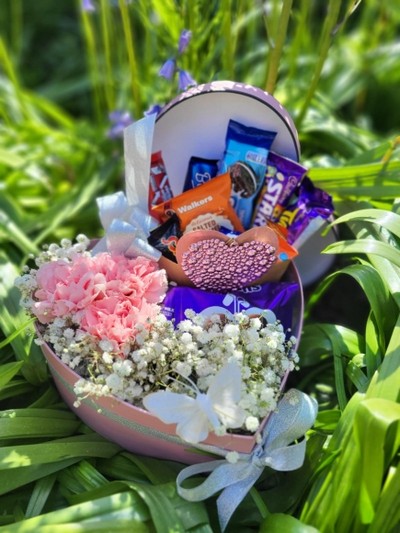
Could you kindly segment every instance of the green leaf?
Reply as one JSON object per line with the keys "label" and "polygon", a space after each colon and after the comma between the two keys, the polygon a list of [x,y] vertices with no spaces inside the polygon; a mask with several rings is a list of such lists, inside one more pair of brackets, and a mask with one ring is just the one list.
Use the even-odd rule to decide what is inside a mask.
{"label": "green leaf", "polygon": [[11,470],[23,466],[37,465],[49,463],[77,457],[81,459],[85,457],[109,457],[121,450],[118,446],[110,442],[95,434],[76,436],[33,444],[6,446],[0,447],[0,470]]}
{"label": "green leaf", "polygon": [[101,474],[97,468],[86,460],[82,460],[77,464],[71,467],[66,471],[59,474],[58,480],[63,489],[63,493],[67,494],[67,492],[71,494],[68,501],[73,502],[73,495],[86,491],[90,491],[98,487],[102,487],[108,483],[107,479]]}
{"label": "green leaf", "polygon": [[384,475],[392,459],[397,452],[400,445],[400,404],[381,398],[368,399],[361,403],[355,417],[354,433],[356,444],[360,451],[361,467],[361,478],[359,510],[361,523],[367,524],[372,522],[375,512],[375,508],[379,499]]}
{"label": "green leaf", "polygon": [[25,409],[13,409],[0,411],[0,435],[2,440],[13,439],[26,439],[42,437],[43,438],[68,436],[75,432],[81,423],[72,412],[64,410],[46,409],[36,409],[29,408]]}
{"label": "green leaf", "polygon": [[3,164],[9,166],[13,168],[17,168],[21,167],[26,163],[25,159],[9,150],[0,149],[0,164]]}
{"label": "green leaf", "polygon": [[15,244],[20,249],[23,254],[27,255],[31,253],[35,255],[39,254],[39,249],[32,241],[24,231],[12,220],[8,216],[5,212],[0,212],[0,238],[9,240]]}
{"label": "green leaf", "polygon": [[354,384],[358,391],[364,393],[367,389],[369,384],[369,380],[362,370],[352,360],[347,363],[346,369],[346,374],[351,380],[353,384]]}
{"label": "green leaf", "polygon": [[29,326],[34,323],[36,319],[32,318],[23,324],[16,330],[10,335],[7,338],[0,342],[0,349],[1,349],[12,342],[11,341],[15,339],[17,337]]}
{"label": "green leaf", "polygon": [[19,467],[12,470],[12,475],[10,474],[10,470],[0,470],[0,495],[9,493],[20,487],[27,485],[32,482],[52,474],[52,473],[60,471],[66,468],[80,460],[80,457],[58,461],[54,463],[40,463],[36,465]]}
{"label": "green leaf", "polygon": [[388,244],[367,239],[360,240],[353,240],[341,241],[328,245],[322,253],[332,254],[349,253],[375,254],[388,260],[396,266],[400,268],[400,252]]}
{"label": "green leaf", "polygon": [[203,502],[189,502],[183,499],[177,494],[176,489],[175,480],[171,482],[154,486],[150,484],[125,481],[113,481],[103,486],[88,492],[84,492],[71,496],[70,499],[73,503],[81,503],[93,500],[121,492],[128,489],[133,490],[138,494],[147,505],[156,529],[160,533],[167,532],[169,527],[174,531],[186,531],[190,529],[200,527],[204,525],[206,527],[208,523],[208,518]]}
{"label": "green leaf", "polygon": [[259,533],[318,533],[318,530],[313,527],[303,523],[299,520],[292,516],[284,514],[269,514],[260,525]]}
{"label": "green leaf", "polygon": [[156,486],[141,485],[133,483],[129,483],[130,488],[136,491],[147,504],[157,533],[169,533],[171,530],[177,533],[186,531],[183,524],[170,499],[175,492],[175,482],[173,483]]}
{"label": "green leaf", "polygon": [[395,235],[400,238],[400,215],[394,213],[386,210],[376,209],[365,209],[349,213],[340,217],[333,222],[331,226],[346,222],[350,222],[354,220],[361,220],[364,222],[368,222],[373,223],[385,228],[390,231]]}
{"label": "green leaf", "polygon": [[161,484],[170,482],[175,480],[176,477],[179,472],[179,466],[175,463],[160,460],[149,457],[139,456],[133,454],[125,453],[124,456],[126,457],[140,469],[153,484]]}
{"label": "green leaf", "polygon": [[368,531],[370,533],[393,532],[400,522],[400,466],[398,465],[395,467],[391,467],[388,472],[386,480],[377,503],[374,517]]}
{"label": "green leaf", "polygon": [[317,364],[332,356],[332,346],[331,337],[334,336],[340,339],[341,347],[341,352],[347,357],[351,357],[358,354],[364,350],[364,339],[356,332],[348,328],[339,325],[314,323],[305,326],[302,335],[300,343],[299,351],[301,358],[301,367],[308,366]]}
{"label": "green leaf", "polygon": [[320,430],[328,432],[332,432],[336,427],[341,415],[340,410],[336,409],[330,409],[332,410],[319,411],[315,422],[313,426],[315,430]]}
{"label": "green leaf", "polygon": [[0,400],[4,400],[8,398],[11,398],[19,396],[21,398],[28,398],[32,393],[36,392],[36,388],[30,383],[23,379],[16,378],[11,381],[0,389]]}
{"label": "green leaf", "polygon": [[[385,343],[381,333],[379,330],[375,316],[371,311],[367,320],[365,334],[365,341],[366,345],[365,350],[365,360],[368,378],[370,379],[379,366],[382,360],[382,352],[385,348]],[[381,317],[383,315],[377,315]]]}
{"label": "green leaf", "polygon": [[375,373],[372,378],[366,394],[368,398],[378,397],[399,402],[400,400],[400,315],[398,318],[381,365]]}
{"label": "green leaf", "polygon": [[[2,365],[0,365],[0,389],[1,389],[10,382],[13,377],[19,372],[24,363],[22,362],[13,362]],[[1,437],[1,431],[0,434]]]}
{"label": "green leaf", "polygon": [[39,515],[42,511],[52,490],[57,477],[56,474],[51,474],[41,479],[36,482],[30,498],[28,504],[25,514],[25,518],[27,519],[31,517]]}
{"label": "green leaf", "polygon": [[122,531],[149,531],[147,524],[145,529],[140,526],[149,519],[148,511],[140,498],[133,491],[127,492],[116,494],[95,500],[72,506],[28,519],[11,525],[5,526],[7,533],[29,533],[33,531],[45,531],[49,533],[56,531],[62,533],[77,531],[90,531],[94,533],[103,530],[102,523],[105,531],[110,531],[110,525],[114,524],[112,531],[121,531],[118,527],[119,521],[123,526]]}
{"label": "green leaf", "polygon": [[[20,294],[14,285],[14,281],[20,274],[20,273],[4,252],[0,252],[0,278],[2,282],[0,285],[0,326],[5,336],[13,335],[13,333],[27,323],[27,317],[20,305]],[[25,364],[21,367],[21,372],[28,381],[34,384],[42,383],[48,379],[48,372],[44,357],[41,352],[40,348],[33,342],[34,336],[34,331],[32,325],[26,328],[25,334],[19,335],[11,340],[11,346],[12,346],[17,360],[24,361]]]}

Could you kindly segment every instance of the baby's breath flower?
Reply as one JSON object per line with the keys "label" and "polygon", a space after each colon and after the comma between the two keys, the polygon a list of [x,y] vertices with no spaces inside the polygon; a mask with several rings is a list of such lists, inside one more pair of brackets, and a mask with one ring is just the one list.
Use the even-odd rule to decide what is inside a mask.
{"label": "baby's breath flower", "polygon": [[111,374],[106,377],[106,384],[112,392],[119,392],[122,388],[122,383],[121,377],[114,373]]}
{"label": "baby's breath flower", "polygon": [[181,342],[186,345],[192,344],[192,335],[188,332],[184,332],[181,337]]}
{"label": "baby's breath flower", "polygon": [[223,331],[224,335],[228,338],[230,338],[233,340],[237,340],[239,337],[240,330],[238,324],[226,324],[224,327]]}
{"label": "baby's breath flower", "polygon": [[226,454],[225,458],[228,462],[232,464],[236,464],[237,463],[239,459],[239,455],[238,452],[234,451],[231,451]]}
{"label": "baby's breath flower", "polygon": [[245,425],[247,430],[251,432],[256,432],[259,426],[259,421],[256,417],[252,416],[248,416],[245,421]]}

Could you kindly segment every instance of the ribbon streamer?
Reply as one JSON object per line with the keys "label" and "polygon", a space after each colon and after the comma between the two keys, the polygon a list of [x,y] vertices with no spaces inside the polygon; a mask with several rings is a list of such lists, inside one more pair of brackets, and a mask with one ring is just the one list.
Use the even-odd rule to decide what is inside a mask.
{"label": "ribbon streamer", "polygon": [[147,238],[151,230],[156,226],[155,220],[148,214],[147,210],[150,164],[155,115],[149,115],[124,129],[125,180],[126,196],[122,191],[106,196],[97,199],[100,219],[105,231],[105,237],[98,242],[91,252],[95,254],[107,251],[129,257],[143,256],[155,261],[159,260],[161,253],[147,243]]}
{"label": "ribbon streamer", "polygon": [[[182,470],[176,479],[178,495],[189,501],[201,501],[208,498],[221,490],[223,490],[217,500],[217,507],[221,530],[224,531],[234,511],[261,475],[266,466],[279,471],[290,471],[300,468],[304,462],[306,446],[305,439],[295,445],[293,442],[303,436],[314,422],[317,412],[317,402],[302,392],[292,389],[287,392],[278,404],[277,409],[270,416],[261,434],[261,441],[251,454],[238,454],[238,461],[234,464],[224,459],[193,465]],[[193,488],[183,488],[182,483],[189,478],[208,471],[210,474],[203,483]],[[217,448],[213,451],[221,455],[222,450]],[[224,455],[228,454],[225,449]]]}

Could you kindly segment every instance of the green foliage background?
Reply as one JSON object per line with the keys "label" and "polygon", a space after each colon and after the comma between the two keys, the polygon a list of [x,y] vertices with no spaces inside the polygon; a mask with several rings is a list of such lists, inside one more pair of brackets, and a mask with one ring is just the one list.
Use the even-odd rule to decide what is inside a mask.
{"label": "green foliage background", "polygon": [[397,2],[313,0],[208,0],[93,0],[96,12],[83,12],[80,1],[54,0],[3,0],[0,12],[0,532],[135,531],[218,531],[214,499],[201,503],[188,503],[176,495],[175,478],[182,465],[132,455],[99,437],[77,419],[60,400],[38,347],[33,342],[33,327],[21,311],[13,281],[31,255],[44,244],[81,233],[98,236],[100,229],[95,204],[96,196],[122,188],[123,162],[121,141],[107,139],[108,113],[118,108],[129,112],[137,119],[154,103],[163,104],[177,93],[177,85],[157,76],[161,64],[174,54],[181,29],[192,30],[191,45],[178,61],[200,83],[223,78],[251,83],[272,92],[292,114],[300,136],[303,163],[308,166],[311,179],[335,198],[338,241],[324,251],[336,255],[334,267],[317,283],[307,288],[305,322],[300,349],[301,369],[289,383],[319,399],[318,421],[308,435],[307,460],[298,472],[278,473],[267,470],[232,518],[228,531],[375,533],[400,531],[400,470],[398,462],[400,435],[400,249],[400,159],[399,155],[400,93],[400,8]]}

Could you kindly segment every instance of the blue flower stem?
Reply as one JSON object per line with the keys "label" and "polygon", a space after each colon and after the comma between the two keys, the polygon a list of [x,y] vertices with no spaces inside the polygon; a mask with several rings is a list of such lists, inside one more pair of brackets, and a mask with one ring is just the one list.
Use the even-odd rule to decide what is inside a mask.
{"label": "blue flower stem", "polygon": [[84,36],[86,41],[88,66],[93,93],[95,116],[99,122],[102,120],[104,111],[102,104],[102,98],[100,92],[100,84],[101,76],[99,70],[97,58],[97,47],[90,14],[83,10],[81,10],[82,23]]}
{"label": "blue flower stem", "polygon": [[250,490],[250,494],[257,508],[258,509],[263,520],[267,517],[270,513],[265,503],[257,490],[253,487]]}
{"label": "blue flower stem", "polygon": [[142,103],[139,79],[136,56],[135,55],[134,42],[127,4],[125,0],[119,0],[119,5],[124,33],[125,41],[129,64],[130,72],[131,86],[134,105],[135,113],[136,117],[140,117],[142,113]]}
{"label": "blue flower stem", "polygon": [[112,24],[109,0],[101,0],[101,18],[102,40],[104,49],[105,65],[105,94],[108,110],[109,112],[115,108],[114,87],[114,78],[112,69],[111,52],[111,45],[110,47],[111,40],[110,36],[112,31]]}

